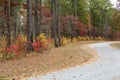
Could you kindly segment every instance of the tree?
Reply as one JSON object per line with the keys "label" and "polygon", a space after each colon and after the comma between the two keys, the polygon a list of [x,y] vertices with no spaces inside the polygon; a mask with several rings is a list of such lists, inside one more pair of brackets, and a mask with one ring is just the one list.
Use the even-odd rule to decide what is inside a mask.
{"label": "tree", "polygon": [[38,0],[35,0],[35,38],[39,35],[40,29],[39,28],[38,15]]}
{"label": "tree", "polygon": [[[60,25],[61,19],[60,21],[61,17],[61,11],[60,13],[61,8],[60,4],[60,0],[58,0],[53,3],[55,4],[52,4],[53,8],[52,6],[52,11],[53,15],[52,13],[53,17],[54,31],[54,38],[55,40],[54,39],[55,43],[55,47],[57,47],[61,46],[61,30]],[[53,11],[53,9],[54,9],[54,10]]]}
{"label": "tree", "polygon": [[58,0],[58,45],[61,46],[61,26],[60,28],[61,24],[61,9],[60,0]]}
{"label": "tree", "polygon": [[27,37],[28,45],[28,49],[29,51],[32,50],[32,45],[31,45],[33,42],[33,32],[32,19],[32,0],[27,0]]}
{"label": "tree", "polygon": [[10,47],[11,43],[11,39],[10,41],[11,35],[11,31],[10,27],[11,29],[10,24],[10,0],[8,0],[7,5],[7,47]]}
{"label": "tree", "polygon": [[79,19],[82,23],[87,24],[87,20],[86,16],[87,17],[88,10],[88,6],[87,2],[88,4],[87,0],[77,0],[77,4],[76,2],[77,6],[77,16],[79,16]]}
{"label": "tree", "polygon": [[54,43],[55,47],[58,47],[57,37],[56,28],[56,9],[55,11],[56,5],[56,0],[52,0],[52,30],[53,28],[52,32],[52,36],[54,36]]}
{"label": "tree", "polygon": [[86,18],[88,10],[87,0],[62,0],[61,3],[61,7],[62,5],[61,11],[62,15],[65,15],[63,16],[68,15],[75,15],[79,16],[79,20],[83,23],[87,24],[87,19]]}
{"label": "tree", "polygon": [[41,28],[42,16],[42,0],[40,0],[40,12],[39,23],[39,28],[40,32],[38,33],[41,33]]}
{"label": "tree", "polygon": [[88,1],[89,7],[89,12],[91,16],[91,22],[93,27],[92,30],[92,34],[94,38],[93,38],[94,40],[97,35],[97,33],[96,29],[99,29],[101,34],[101,36],[105,37],[103,36],[106,36],[104,34],[104,30],[108,27],[109,23],[108,25],[109,21],[110,18],[108,17],[113,15],[109,13],[111,13],[112,5],[109,0],[88,0],[89,2]]}

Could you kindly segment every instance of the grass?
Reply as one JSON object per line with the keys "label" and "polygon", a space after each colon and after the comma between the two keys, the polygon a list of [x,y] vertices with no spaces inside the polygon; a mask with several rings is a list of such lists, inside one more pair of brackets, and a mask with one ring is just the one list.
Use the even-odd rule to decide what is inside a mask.
{"label": "grass", "polygon": [[120,49],[120,43],[115,43],[113,44],[110,45],[115,48]]}
{"label": "grass", "polygon": [[70,43],[62,47],[58,48],[52,48],[51,50],[47,51],[46,50],[43,54],[31,53],[26,56],[26,57],[19,59],[13,59],[8,61],[4,60],[1,60],[0,63],[0,80],[2,80],[7,79],[5,80],[12,78],[19,79],[27,77],[34,76],[47,73],[48,72],[54,71],[62,69],[67,68],[74,66],[79,65],[85,62],[86,62],[93,57],[93,54],[88,53],[92,51],[86,50],[88,48],[84,48],[83,50],[82,46],[88,44],[92,43],[96,43],[96,41],[80,41],[82,42]]}

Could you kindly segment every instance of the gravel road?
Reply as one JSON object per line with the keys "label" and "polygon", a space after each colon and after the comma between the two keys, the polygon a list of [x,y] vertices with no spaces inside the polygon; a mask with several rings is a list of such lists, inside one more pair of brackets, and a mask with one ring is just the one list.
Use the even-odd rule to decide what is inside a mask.
{"label": "gravel road", "polygon": [[78,66],[71,68],[63,70],[50,73],[46,75],[41,75],[35,78],[30,78],[27,80],[120,80],[120,50],[118,49],[113,48],[108,45],[112,43],[117,43],[115,42],[107,42],[103,43],[91,44],[90,47],[96,50],[98,53],[100,57],[97,61],[90,64],[89,64],[82,66]]}

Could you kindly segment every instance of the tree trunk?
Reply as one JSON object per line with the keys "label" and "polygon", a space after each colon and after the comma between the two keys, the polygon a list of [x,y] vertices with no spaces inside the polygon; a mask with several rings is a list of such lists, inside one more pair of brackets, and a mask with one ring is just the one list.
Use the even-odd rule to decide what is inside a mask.
{"label": "tree trunk", "polygon": [[53,30],[52,35],[54,35],[54,46],[57,47],[58,47],[57,39],[56,28],[56,13],[55,8],[56,8],[55,4],[56,2],[55,1],[57,0],[52,0],[52,26]]}
{"label": "tree trunk", "polygon": [[10,24],[10,0],[8,0],[7,5],[7,47],[10,47],[11,43],[9,42],[11,42],[10,37],[11,39],[11,31],[10,27],[11,29]]}
{"label": "tree trunk", "polygon": [[89,34],[88,34],[90,38],[91,41],[91,38],[92,34],[91,33],[92,31],[91,26],[92,28],[91,21],[91,13],[89,13],[88,19],[89,17],[88,22],[89,30]]}
{"label": "tree trunk", "polygon": [[41,29],[42,23],[41,25],[42,19],[42,0],[40,0],[40,11],[39,24],[39,34],[41,33]]}
{"label": "tree trunk", "polygon": [[74,4],[75,8],[74,12],[75,10],[74,17],[75,15],[75,19],[76,21],[77,13],[77,0],[75,0]]}
{"label": "tree trunk", "polygon": [[18,16],[17,11],[18,7],[17,9],[15,8],[14,12],[15,10],[14,14],[15,12],[14,21],[15,25],[14,26],[14,39],[18,38],[17,37],[17,23],[18,19],[17,21]]}
{"label": "tree trunk", "polygon": [[[52,0],[51,4],[53,5],[51,6],[51,14],[52,14],[51,38],[54,38],[54,25],[55,25],[53,21],[54,21],[55,14],[54,14],[55,13],[54,6],[55,6],[55,3],[54,0]],[[54,3],[53,3],[54,2]],[[53,16],[54,15],[54,16]]]}
{"label": "tree trunk", "polygon": [[33,33],[32,20],[32,0],[27,0],[27,35],[28,47],[28,51],[32,50],[32,45],[31,44],[33,41]]}
{"label": "tree trunk", "polygon": [[58,45],[61,46],[61,30],[60,26],[61,20],[60,22],[61,18],[61,11],[60,0],[58,0]]}
{"label": "tree trunk", "polygon": [[35,38],[39,35],[39,31],[38,20],[38,0],[35,0]]}
{"label": "tree trunk", "polygon": [[[96,36],[95,38],[96,32],[95,33],[96,29],[95,31],[96,28],[96,23],[94,21],[93,26],[93,40],[95,40]],[[96,20],[96,18],[97,17],[93,16],[94,20]]]}

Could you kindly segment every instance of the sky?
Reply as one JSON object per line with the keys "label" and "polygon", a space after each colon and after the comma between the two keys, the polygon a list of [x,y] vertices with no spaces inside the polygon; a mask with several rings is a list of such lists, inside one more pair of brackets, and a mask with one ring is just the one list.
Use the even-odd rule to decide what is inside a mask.
{"label": "sky", "polygon": [[114,3],[114,8],[115,6],[115,5],[117,1],[118,0],[110,0],[113,5]]}
{"label": "sky", "polygon": [[109,0],[113,3],[114,3],[118,0]]}

